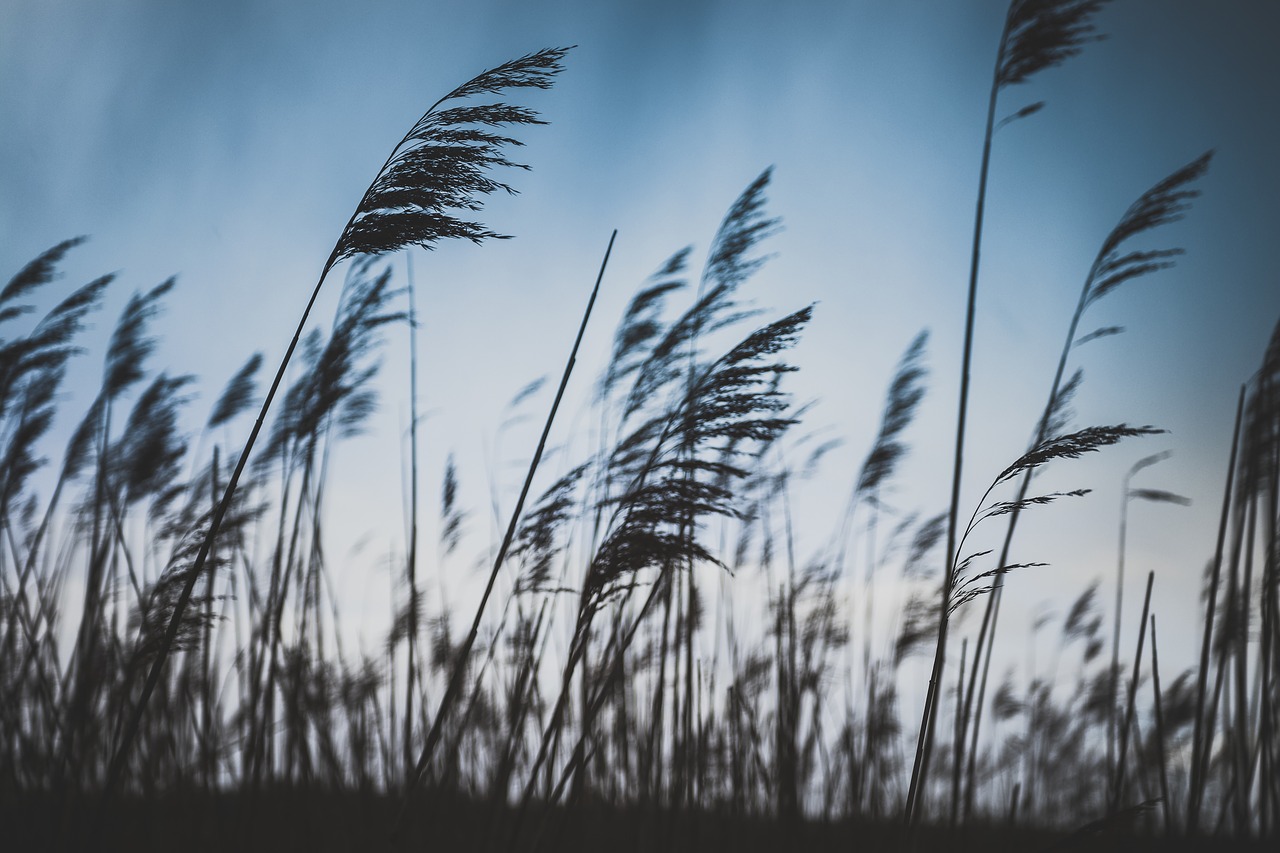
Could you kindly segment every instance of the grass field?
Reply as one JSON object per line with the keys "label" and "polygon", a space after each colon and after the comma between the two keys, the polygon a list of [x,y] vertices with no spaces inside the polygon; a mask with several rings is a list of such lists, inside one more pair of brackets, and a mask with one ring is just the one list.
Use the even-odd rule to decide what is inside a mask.
{"label": "grass field", "polygon": [[[878,433],[838,496],[839,522],[821,542],[796,537],[796,496],[833,446],[808,431],[790,354],[820,307],[803,300],[779,313],[754,309],[749,289],[782,222],[769,208],[770,169],[734,199],[704,251],[673,253],[631,297],[605,364],[578,363],[583,331],[595,323],[593,290],[555,380],[521,394],[510,409],[543,425],[517,494],[503,495],[472,608],[449,607],[442,591],[479,508],[462,505],[452,458],[435,499],[420,493],[419,375],[451,367],[418,363],[416,281],[388,263],[400,251],[460,239],[482,245],[503,237],[473,219],[488,195],[510,191],[514,150],[544,119],[518,102],[557,81],[571,49],[538,50],[481,73],[435,102],[391,151],[332,248],[278,368],[252,352],[205,413],[194,411],[195,380],[152,363],[172,280],[131,296],[103,353],[83,351],[84,330],[116,283],[112,274],[63,290],[59,268],[84,239],[54,245],[16,273],[0,294],[0,817],[9,849],[627,849],[1271,849],[1280,812],[1280,625],[1280,327],[1241,388],[1216,540],[1206,543],[1201,625],[1165,625],[1151,609],[1152,572],[1143,602],[1122,599],[1130,504],[1186,505],[1185,496],[1129,482],[1168,454],[1151,452],[1123,472],[1115,578],[1087,585],[1041,626],[1057,650],[1022,680],[992,672],[992,657],[1029,640],[999,621],[1004,584],[1034,584],[1038,562],[1013,562],[1020,518],[1060,512],[1103,482],[1047,492],[1036,475],[1161,434],[1158,425],[1074,423],[1078,347],[1124,331],[1094,319],[1100,302],[1180,260],[1165,226],[1187,217],[1211,174],[1210,152],[1153,181],[1118,218],[1091,263],[1042,398],[1032,403],[1029,436],[995,471],[967,467],[966,443],[986,422],[969,414],[970,385],[1001,380],[971,371],[988,173],[999,168],[993,134],[1044,106],[1008,107],[1001,94],[1088,49],[1103,0],[1016,0],[1010,5],[993,75],[974,222],[962,353],[932,353],[927,331],[908,343],[877,401]],[[343,558],[326,548],[331,464],[391,390],[380,375],[388,335],[411,339],[404,537],[378,650],[350,649],[333,580]],[[951,502],[942,512],[902,510],[886,501],[919,430],[954,436],[954,453],[932,477]],[[570,381],[591,386],[590,442],[547,448]],[[916,423],[928,386],[951,381],[960,374],[956,422]],[[1190,669],[1160,663],[1160,637],[1194,631],[1199,658]],[[102,378],[87,410],[69,412],[62,389],[73,371]],[[921,705],[900,698],[914,657],[932,665]],[[319,294],[342,291],[333,320],[317,326],[310,314]],[[55,424],[73,424],[65,448],[51,447]],[[961,481],[987,489],[967,505]],[[428,512],[439,537],[419,535]],[[612,238],[594,284],[607,276]]]}

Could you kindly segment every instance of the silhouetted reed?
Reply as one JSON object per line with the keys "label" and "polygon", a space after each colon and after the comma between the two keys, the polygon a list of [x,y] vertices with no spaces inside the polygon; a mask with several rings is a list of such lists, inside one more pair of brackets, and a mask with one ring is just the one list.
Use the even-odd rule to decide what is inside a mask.
{"label": "silhouetted reed", "polygon": [[[592,435],[547,450],[614,243],[612,237],[515,501],[491,488],[500,528],[482,595],[462,620],[445,599],[452,567],[477,536],[452,452],[418,442],[417,294],[376,257],[457,237],[479,243],[504,236],[471,219],[489,193],[514,191],[498,178],[516,141],[499,129],[541,123],[528,108],[473,99],[552,85],[566,50],[541,50],[478,75],[432,106],[391,152],[333,247],[286,353],[264,394],[258,353],[231,376],[203,419],[194,417],[195,377],[155,366],[155,325],[174,279],[129,298],[107,344],[99,379],[56,463],[42,470],[86,324],[114,280],[108,275],[75,289],[39,320],[28,315],[80,238],[56,245],[20,270],[0,296],[0,812],[21,846],[179,845],[202,833],[210,846],[272,847],[283,828],[317,849],[389,843],[396,848],[579,849],[627,843],[638,849],[773,848],[785,843],[955,846],[1046,848],[1124,832],[1122,845],[1272,840],[1280,807],[1276,770],[1280,645],[1276,567],[1280,532],[1280,328],[1241,394],[1215,555],[1208,565],[1200,664],[1185,671],[1160,673],[1149,575],[1131,670],[1119,670],[1129,502],[1185,504],[1178,493],[1130,483],[1167,453],[1144,456],[1122,476],[1115,612],[1105,612],[1097,579],[1028,626],[1026,671],[1009,668],[986,693],[1005,575],[1045,564],[1008,559],[1021,513],[1087,495],[1089,489],[1031,491],[1033,474],[1160,429],[1072,425],[1071,406],[1084,374],[1066,370],[1076,347],[1123,331],[1114,324],[1080,335],[1084,313],[1121,286],[1171,265],[1181,250],[1136,245],[1187,211],[1210,159],[1206,153],[1142,193],[1108,235],[1087,273],[1031,443],[997,472],[966,520],[958,515],[985,192],[993,133],[1041,110],[1036,102],[995,123],[998,95],[1081,51],[1105,2],[1014,1],[1007,14],[994,73],[977,207],[950,505],[941,513],[894,507],[893,494],[925,394],[927,331],[911,339],[891,375],[874,438],[850,476],[830,533],[815,546],[797,499],[839,441],[804,425],[812,410],[791,400],[794,352],[815,306],[763,319],[745,294],[781,222],[768,211],[769,168],[732,202],[699,269],[691,247],[672,254],[629,300],[586,398]],[[395,553],[389,616],[372,653],[347,646],[326,519],[334,459],[376,412],[384,341],[402,322],[410,328],[410,493],[403,553]],[[427,452],[444,461],[434,560],[420,542],[418,478]],[[908,659],[933,649],[931,676],[918,730],[906,726],[899,697]],[[307,320],[325,278],[344,261],[345,281],[330,325],[313,329]],[[987,606],[976,635],[962,637],[958,666],[946,669],[947,642],[966,606],[981,597]],[[517,394],[503,417],[540,405],[541,379]],[[1034,659],[1041,631],[1057,641],[1048,664]],[[999,549],[973,543],[1001,524]],[[1150,628],[1150,694],[1142,670]]]}

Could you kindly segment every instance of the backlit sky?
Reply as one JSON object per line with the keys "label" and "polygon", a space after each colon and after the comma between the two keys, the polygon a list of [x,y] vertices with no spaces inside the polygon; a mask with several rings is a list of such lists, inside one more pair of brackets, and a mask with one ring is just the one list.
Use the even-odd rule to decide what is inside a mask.
{"label": "backlit sky", "polygon": [[[422,308],[423,409],[428,412],[425,492],[434,497],[445,453],[457,452],[478,555],[488,547],[487,480],[516,481],[534,437],[515,430],[492,458],[503,406],[528,380],[560,370],[611,228],[621,232],[557,440],[583,424],[580,402],[628,297],[672,252],[692,242],[700,259],[726,207],[764,167],[775,165],[769,208],[786,226],[767,248],[778,254],[743,291],[774,316],[817,300],[817,316],[794,355],[798,398],[820,398],[806,425],[848,440],[798,499],[798,525],[814,546],[826,536],[877,427],[883,392],[898,356],[919,329],[929,327],[930,388],[893,503],[931,513],[945,508],[973,210],[988,90],[1004,2],[467,2],[327,2],[6,0],[0,17],[0,278],[67,236],[92,235],[65,263],[68,287],[113,269],[122,275],[94,334],[102,341],[129,292],[180,275],[163,320],[156,364],[205,378],[199,413],[253,350],[279,357],[332,241],[392,144],[434,99],[485,68],[541,47],[576,44],[554,89],[522,99],[552,123],[520,132],[530,173],[511,176],[521,195],[489,203],[481,220],[516,239],[488,246],[452,245],[414,255]],[[1097,19],[1108,39],[1001,96],[1002,113],[1042,99],[1047,109],[1000,132],[994,149],[980,287],[965,506],[1022,450],[1040,409],[1082,278],[1104,236],[1141,191],[1211,147],[1218,152],[1193,213],[1158,238],[1188,250],[1178,268],[1135,283],[1097,306],[1088,326],[1125,325],[1128,333],[1086,346],[1077,424],[1126,422],[1158,425],[1171,431],[1052,474],[1052,486],[1095,488],[1090,497],[1030,521],[1014,556],[1054,564],[1011,582],[1004,630],[1018,636],[1046,601],[1060,610],[1095,577],[1112,578],[1120,475],[1138,457],[1171,448],[1174,458],[1143,473],[1141,485],[1190,495],[1193,508],[1135,506],[1131,531],[1129,602],[1137,602],[1147,568],[1157,570],[1155,609],[1163,623],[1161,657],[1189,664],[1199,626],[1196,580],[1211,551],[1238,387],[1256,369],[1280,310],[1278,103],[1280,10],[1272,3],[1120,0]],[[397,328],[388,347],[380,419],[334,457],[333,555],[368,537],[374,542],[338,580],[354,611],[386,599],[386,574],[370,575],[378,554],[402,547],[400,435],[408,419],[404,334]],[[86,402],[97,375],[98,350],[81,362],[70,399]],[[331,316],[338,279],[317,316]]]}

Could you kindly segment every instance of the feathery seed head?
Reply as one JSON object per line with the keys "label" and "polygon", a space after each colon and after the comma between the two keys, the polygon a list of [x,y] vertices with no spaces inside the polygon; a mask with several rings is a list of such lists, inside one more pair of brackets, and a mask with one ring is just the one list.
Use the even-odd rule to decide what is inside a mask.
{"label": "feathery seed head", "polygon": [[429,249],[442,239],[462,238],[477,243],[506,237],[467,217],[483,206],[483,197],[495,192],[516,193],[511,186],[492,177],[490,173],[504,167],[528,169],[503,157],[503,149],[522,145],[516,138],[483,129],[543,123],[532,109],[499,103],[438,108],[446,102],[519,88],[549,89],[569,47],[538,51],[484,72],[444,96],[416,122],[371,184],[334,251],[329,267],[345,258],[393,252],[414,244]]}

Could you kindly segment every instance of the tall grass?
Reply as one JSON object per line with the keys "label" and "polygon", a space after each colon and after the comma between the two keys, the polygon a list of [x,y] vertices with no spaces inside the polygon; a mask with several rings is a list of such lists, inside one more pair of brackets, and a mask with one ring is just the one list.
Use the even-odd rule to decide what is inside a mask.
{"label": "tall grass", "polygon": [[518,166],[502,156],[505,148],[519,142],[483,128],[540,123],[533,111],[500,103],[439,109],[444,104],[517,88],[549,88],[567,49],[548,49],[508,62],[473,78],[435,102],[397,143],[356,207],[325,262],[244,447],[172,611],[168,627],[137,704],[131,713],[108,777],[108,791],[115,782],[179,629],[187,606],[259,434],[327,276],[339,261],[362,256],[375,256],[415,245],[430,248],[443,239],[464,238],[476,243],[503,236],[464,216],[480,208],[483,196],[499,190],[515,191],[487,174],[494,168]]}
{"label": "tall grass", "polygon": [[[0,291],[0,736],[0,810],[20,847],[172,846],[202,834],[212,847],[276,846],[278,832],[312,848],[370,846],[529,850],[631,845],[634,849],[775,848],[785,841],[846,847],[857,832],[872,844],[1043,846],[1127,827],[1148,841],[1179,833],[1189,844],[1274,838],[1280,795],[1276,772],[1280,644],[1276,568],[1280,474],[1280,329],[1241,395],[1215,556],[1209,566],[1200,664],[1184,672],[1160,672],[1149,576],[1131,670],[1120,673],[1122,598],[1106,614],[1093,581],[1062,616],[1037,620],[1029,636],[1058,625],[1057,651],[987,690],[1002,583],[1011,571],[1033,578],[1039,563],[1008,560],[1017,519],[1025,512],[1064,512],[1090,490],[1032,491],[1033,474],[1159,431],[1151,427],[1071,425],[1068,409],[1082,376],[1065,372],[1076,348],[1119,327],[1079,334],[1085,311],[1122,284],[1167,267],[1180,251],[1133,246],[1185,212],[1209,163],[1202,156],[1143,193],[1109,234],[1088,272],[1030,445],[1011,454],[964,520],[959,502],[985,186],[998,94],[1078,52],[1102,3],[1013,2],[1002,35],[984,143],[950,504],[944,513],[910,512],[889,502],[927,393],[927,332],[911,340],[890,378],[878,426],[831,531],[817,546],[803,538],[798,496],[832,451],[790,393],[801,337],[818,310],[802,303],[763,317],[748,294],[781,221],[768,210],[772,171],[765,170],[732,202],[699,267],[691,247],[674,253],[629,301],[587,398],[592,434],[546,453],[570,383],[584,384],[577,358],[614,243],[609,246],[475,609],[461,616],[420,592],[431,582],[449,589],[450,556],[467,538],[453,457],[445,467],[437,558],[418,539],[420,457],[447,451],[419,443],[415,334],[420,300],[377,256],[458,236],[480,243],[502,236],[469,219],[487,193],[511,189],[491,176],[515,141],[494,128],[539,122],[527,108],[468,100],[552,83],[566,51],[539,51],[481,74],[433,105],[393,150],[333,247],[282,362],[260,400],[258,354],[231,377],[193,438],[193,377],[156,368],[154,327],[174,280],[133,295],[108,342],[93,400],[70,420],[72,438],[51,472],[40,470],[84,326],[114,282],[108,275],[74,290],[34,323],[31,304],[82,240],[69,240],[36,257]],[[374,653],[348,648],[326,510],[336,458],[376,410],[383,343],[403,323],[411,329],[409,512],[384,641]],[[1145,457],[1123,475],[1117,581],[1122,585],[1131,501],[1182,503],[1176,493],[1130,485],[1163,454]],[[932,650],[931,679],[918,730],[898,699],[909,659]],[[313,329],[308,319],[321,285],[342,262],[346,279],[330,326]],[[980,601],[987,611],[950,672],[945,653],[958,612]],[[980,549],[981,532],[1004,526],[1000,549]],[[537,383],[511,403],[522,412],[537,399]],[[1149,627],[1151,691],[1142,689]]]}
{"label": "tall grass", "polygon": [[[988,104],[975,215],[961,362],[958,410],[952,473],[945,557],[948,562],[941,584],[939,619],[933,667],[928,686],[905,811],[907,824],[917,823],[919,793],[927,782],[939,703],[940,680],[946,656],[949,621],[956,578],[951,573],[956,557],[963,467],[978,280],[988,177],[998,101],[1002,90],[1028,81],[1038,72],[1057,65],[1080,52],[1095,31],[1091,19],[1107,0],[1012,0],[999,41]],[[1012,114],[999,125],[1035,114],[1044,104],[1038,101]]]}

